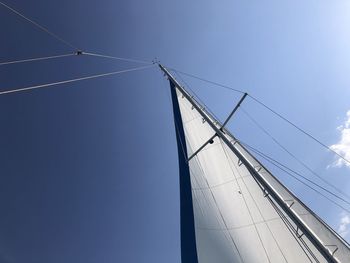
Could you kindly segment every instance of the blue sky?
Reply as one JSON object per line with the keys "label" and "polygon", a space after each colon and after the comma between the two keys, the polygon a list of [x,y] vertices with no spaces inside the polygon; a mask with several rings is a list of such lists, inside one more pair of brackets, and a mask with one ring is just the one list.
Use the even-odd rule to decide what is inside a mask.
{"label": "blue sky", "polygon": [[[0,140],[1,174],[0,181],[0,257],[3,262],[179,262],[179,210],[177,156],[168,84],[157,68],[23,93],[0,96],[0,118],[2,125]],[[346,1],[164,1],[157,0],[145,1],[82,1],[13,1],[6,3],[85,51],[129,58],[151,60],[156,57],[165,65],[247,91],[321,140],[349,157],[349,129],[347,112],[350,108],[349,70],[350,66],[350,3]],[[1,91],[135,67],[138,64],[93,57],[82,56],[32,63],[0,66]],[[345,192],[350,189],[349,167],[345,165],[334,165],[335,157],[248,99],[242,106],[283,144],[319,174]],[[75,51],[0,6],[1,34],[3,38],[0,44],[1,61],[5,61],[67,53]],[[314,177],[284,153],[250,122],[242,112],[238,112],[228,126],[238,138],[282,161],[316,181]],[[332,226],[349,240],[350,236],[347,232],[350,222],[350,216],[270,166],[272,171]],[[239,98],[239,94],[183,76],[189,85],[223,121]]]}

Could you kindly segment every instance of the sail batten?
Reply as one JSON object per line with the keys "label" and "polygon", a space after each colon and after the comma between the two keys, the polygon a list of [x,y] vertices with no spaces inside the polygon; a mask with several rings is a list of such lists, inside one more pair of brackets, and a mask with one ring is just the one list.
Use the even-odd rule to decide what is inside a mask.
{"label": "sail batten", "polygon": [[[295,196],[252,155],[211,115],[205,111],[201,105],[177,83],[165,69],[161,67],[167,75],[176,89],[177,98],[182,118],[188,157],[196,153],[188,162],[189,167],[198,262],[350,262],[350,247],[326,224]],[[207,143],[209,138],[213,138],[212,143]]]}

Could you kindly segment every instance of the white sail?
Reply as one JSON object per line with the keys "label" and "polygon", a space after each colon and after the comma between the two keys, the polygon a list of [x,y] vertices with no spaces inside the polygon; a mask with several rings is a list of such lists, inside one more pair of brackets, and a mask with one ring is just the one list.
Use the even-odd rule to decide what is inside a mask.
{"label": "white sail", "polygon": [[[327,260],[314,245],[315,241],[311,242],[307,235],[300,230],[297,225],[278,204],[261,185],[242,161],[222,139],[226,138],[245,159],[247,163],[256,170],[263,181],[270,187],[289,209],[292,216],[298,219],[307,230],[308,234],[316,238],[316,242],[326,250],[334,262],[350,262],[350,252],[347,244],[294,196],[236,141],[227,131],[223,133],[225,138],[215,137],[212,143],[207,145],[189,161],[194,215],[195,233],[198,259],[199,263],[229,262],[327,262]],[[205,143],[216,133],[212,126],[206,121],[194,105],[201,107],[195,102],[190,102],[189,96],[186,91],[177,89],[177,93],[186,141],[188,157],[190,156]],[[220,129],[221,125],[203,110],[203,114]]]}

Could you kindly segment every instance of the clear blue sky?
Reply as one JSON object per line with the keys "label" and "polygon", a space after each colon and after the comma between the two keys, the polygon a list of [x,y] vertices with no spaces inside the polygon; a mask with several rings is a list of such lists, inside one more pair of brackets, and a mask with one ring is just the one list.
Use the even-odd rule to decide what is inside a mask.
{"label": "clear blue sky", "polygon": [[[0,210],[0,261],[5,263],[118,262],[180,262],[177,156],[168,84],[157,68],[28,92],[0,96]],[[138,1],[89,0],[29,1],[3,1],[83,50],[117,56],[150,60],[156,57],[164,64],[249,92],[330,146],[339,143],[346,127],[336,129],[346,121],[346,113],[350,108],[350,32],[350,3],[346,1],[300,1],[174,1],[160,0]],[[139,65],[94,57],[71,57],[50,61],[0,66],[1,91],[134,67]],[[280,121],[248,99],[242,106],[296,155],[326,179],[331,181],[345,192],[350,190],[349,166],[332,167],[336,158]],[[67,53],[73,51],[0,5],[0,60],[5,61]],[[345,235],[350,223],[350,216],[271,167],[272,171],[333,227]],[[300,171],[311,179],[318,181],[287,156],[239,112],[229,126],[236,136]],[[220,118],[224,119],[239,98],[238,94],[188,78],[183,78]]]}

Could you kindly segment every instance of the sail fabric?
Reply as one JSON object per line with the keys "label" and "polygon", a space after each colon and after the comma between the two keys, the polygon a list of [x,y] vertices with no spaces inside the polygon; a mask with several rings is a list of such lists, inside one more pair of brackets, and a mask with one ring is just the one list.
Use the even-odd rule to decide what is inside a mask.
{"label": "sail fabric", "polygon": [[[226,262],[328,262],[303,232],[301,232],[293,221],[268,194],[255,179],[251,173],[232,150],[217,136],[189,161],[196,243],[198,259],[199,263]],[[350,262],[349,248],[343,241],[314,215],[262,166],[226,131],[225,135],[248,160],[259,172],[270,185],[290,207],[290,208],[308,228],[320,237],[320,242],[328,246],[334,255],[335,261],[344,262]],[[216,133],[186,97],[177,89],[177,97],[181,112],[187,153],[189,157]],[[220,128],[220,124],[210,115],[205,114]]]}

